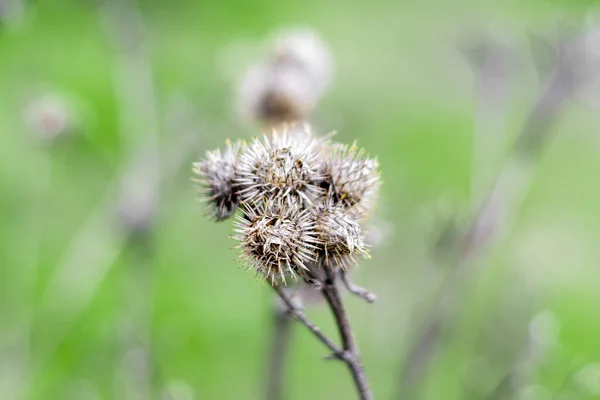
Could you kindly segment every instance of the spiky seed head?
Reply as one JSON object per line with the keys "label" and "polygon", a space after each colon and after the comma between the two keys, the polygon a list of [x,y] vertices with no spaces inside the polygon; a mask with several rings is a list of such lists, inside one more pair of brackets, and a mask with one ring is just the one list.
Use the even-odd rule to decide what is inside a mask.
{"label": "spiky seed head", "polygon": [[256,120],[267,126],[276,126],[286,122],[307,120],[330,83],[332,72],[332,57],[328,49],[318,35],[309,29],[295,29],[281,32],[275,35],[269,44],[269,54],[267,59],[251,68],[244,76],[239,87],[239,105],[243,116],[249,120]]}
{"label": "spiky seed head", "polygon": [[[331,151],[331,138],[335,135],[335,131],[329,133],[322,136],[319,136],[314,133],[310,124],[305,122],[294,122],[281,124],[276,131],[284,132],[300,145],[305,146],[310,145],[313,153],[313,156],[317,158],[320,166],[319,170],[319,174],[314,177],[317,179],[323,179],[322,171],[323,169],[324,163]],[[326,191],[322,191],[323,195]]]}
{"label": "spiky seed head", "polygon": [[365,242],[365,237],[362,229],[356,218],[356,214],[339,203],[335,203],[330,198],[317,206],[314,210],[316,217],[316,228],[320,245],[317,252],[318,260],[326,267],[332,267],[339,266],[345,269],[357,263],[357,256],[369,257],[368,246]]}
{"label": "spiky seed head", "polygon": [[347,209],[352,211],[359,220],[365,219],[375,202],[380,184],[380,179],[377,160],[366,157],[364,149],[358,149],[356,145],[349,146],[337,143],[333,148],[329,157],[324,164],[323,174],[325,177],[320,186],[327,191],[328,195],[335,204],[340,204]]}
{"label": "spiky seed head", "polygon": [[318,34],[312,30],[307,28],[296,28],[282,31],[275,35],[273,41],[273,63],[280,65],[297,68],[305,74],[309,76],[314,91],[320,94],[329,85],[333,71],[333,58],[327,46]]}
{"label": "spiky seed head", "polygon": [[310,204],[323,193],[316,183],[322,180],[322,164],[319,151],[321,140],[311,135],[307,125],[304,134],[291,134],[285,127],[281,132],[273,131],[272,135],[265,135],[262,140],[256,138],[246,151],[240,157],[236,182],[241,200],[248,203],[258,203],[265,199],[281,197],[291,204],[299,201],[304,204]]}
{"label": "spiky seed head", "polygon": [[239,100],[241,112],[245,119],[260,121],[267,125],[272,126],[291,121],[306,120],[316,105],[320,93],[314,90],[309,76],[295,68],[283,67],[267,63],[258,65],[250,70],[245,76],[240,87]]}
{"label": "spiky seed head", "polygon": [[305,277],[308,270],[305,264],[310,261],[314,261],[318,242],[315,226],[314,214],[308,209],[302,210],[298,204],[288,204],[281,198],[251,205],[242,203],[243,215],[237,217],[234,239],[240,241],[241,259],[246,263],[248,270],[253,270],[273,285],[286,282],[286,276],[299,277]]}
{"label": "spiky seed head", "polygon": [[206,203],[206,211],[210,215],[217,221],[225,220],[235,212],[239,203],[239,199],[234,186],[237,172],[238,157],[243,144],[240,142],[232,143],[228,141],[224,152],[219,149],[213,151],[207,152],[206,159],[193,164],[193,171],[198,178],[193,179],[200,184],[199,193],[201,197]]}

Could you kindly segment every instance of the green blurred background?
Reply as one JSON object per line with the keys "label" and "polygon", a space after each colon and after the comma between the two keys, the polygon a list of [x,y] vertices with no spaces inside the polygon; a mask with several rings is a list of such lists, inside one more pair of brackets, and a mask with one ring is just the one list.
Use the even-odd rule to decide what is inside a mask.
{"label": "green blurred background", "polygon": [[[337,141],[357,142],[379,158],[384,182],[376,222],[382,239],[352,277],[379,296],[372,306],[350,296],[344,296],[376,398],[393,398],[408,350],[447,271],[433,246],[449,220],[463,221],[483,196],[532,105],[540,84],[529,49],[528,33],[555,30],[558,21],[577,21],[599,10],[589,1],[393,1],[347,2],[342,0],[289,2],[258,0],[164,1],[122,2],[144,26],[142,38],[130,33],[128,14],[119,12],[118,1],[3,0],[0,42],[0,399],[263,399],[267,355],[272,336],[272,290],[241,270],[235,260],[230,222],[215,224],[204,215],[190,182],[190,164],[207,150],[223,146],[225,139],[250,138],[260,131],[238,119],[235,97],[236,80],[260,55],[265,40],[275,29],[309,25],[331,47],[336,67],[333,83],[313,118],[317,132],[337,131]],[[461,304],[422,384],[425,399],[484,399],[515,369],[523,378],[506,399],[600,399],[600,137],[595,130],[600,120],[592,98],[572,101],[553,128],[554,136],[534,164],[531,181],[509,229],[485,251],[461,291]],[[288,399],[350,399],[356,396],[344,365],[322,360],[326,350],[300,326],[296,326],[285,386]],[[487,31],[511,44],[515,60],[505,105],[482,112],[477,73],[460,50],[462,42],[483,37]],[[119,206],[124,193],[158,172],[161,183],[151,232],[143,229],[127,239]],[[34,124],[49,97],[66,108],[66,132],[51,143],[41,138]],[[159,163],[150,166],[132,161],[149,140],[159,144]],[[307,313],[330,335],[336,334],[327,308],[313,307]],[[474,139],[483,125],[496,132],[491,145],[478,146]],[[545,349],[532,357],[527,344],[533,336]],[[133,179],[122,179],[126,171],[139,164]],[[128,55],[142,39],[142,55]]]}

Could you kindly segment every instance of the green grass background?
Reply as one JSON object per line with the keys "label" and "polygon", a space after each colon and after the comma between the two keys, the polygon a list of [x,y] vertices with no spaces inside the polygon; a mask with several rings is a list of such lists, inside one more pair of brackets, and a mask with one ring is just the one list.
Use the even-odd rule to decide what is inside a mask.
{"label": "green grass background", "polygon": [[[378,302],[370,306],[351,296],[345,298],[376,398],[393,397],[405,355],[444,269],[432,262],[431,245],[442,221],[453,213],[467,216],[479,194],[471,190],[476,87],[473,73],[456,48],[466,32],[490,29],[508,36],[518,47],[523,65],[511,89],[506,124],[506,148],[518,132],[539,88],[528,47],[527,33],[553,29],[557,20],[576,18],[595,9],[592,2],[566,1],[325,1],[279,2],[263,0],[139,1],[157,94],[161,152],[167,160],[169,145],[187,133],[197,138],[189,158],[163,182],[154,242],[154,262],[139,268],[134,252],[121,246],[116,229],[118,221],[108,199],[128,158],[114,80],[116,58],[102,27],[98,3],[84,1],[38,0],[0,27],[0,399],[125,399],[140,396],[128,365],[134,364],[138,317],[130,313],[142,303],[152,308],[149,332],[156,374],[153,384],[154,396],[168,389],[175,399],[261,399],[268,346],[271,339],[271,290],[238,268],[234,255],[230,221],[215,225],[204,216],[190,184],[190,162],[229,139],[248,138],[260,132],[235,120],[235,79],[260,52],[255,51],[274,29],[300,25],[315,28],[329,45],[336,59],[335,79],[314,118],[318,132],[337,131],[338,141],[357,142],[379,158],[384,182],[378,216],[390,228],[386,239],[359,268],[353,279],[378,294]],[[423,399],[484,399],[522,351],[532,317],[547,309],[559,323],[558,336],[512,399],[600,399],[600,337],[600,185],[600,140],[596,110],[574,101],[554,127],[555,136],[535,164],[532,181],[513,227],[477,263],[476,276],[466,284],[464,305],[453,320],[456,334],[445,337],[424,384]],[[355,395],[346,369],[332,361],[324,361],[325,349],[298,325],[286,380],[287,399],[351,399]],[[72,138],[48,146],[38,144],[23,122],[23,108],[38,92],[59,92],[70,98],[79,124]],[[71,275],[65,277],[59,273],[87,218],[105,202],[108,208]],[[187,100],[190,122],[183,128],[168,121],[180,98]],[[328,310],[316,307],[308,313],[328,334],[335,335]],[[102,259],[107,247],[116,248],[114,258]],[[491,170],[503,148],[489,158]]]}

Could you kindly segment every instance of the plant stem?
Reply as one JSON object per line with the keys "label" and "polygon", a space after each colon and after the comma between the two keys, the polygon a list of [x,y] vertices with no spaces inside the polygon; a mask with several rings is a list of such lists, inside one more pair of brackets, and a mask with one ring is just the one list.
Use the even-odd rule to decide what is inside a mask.
{"label": "plant stem", "polygon": [[284,399],[283,390],[283,383],[285,378],[286,360],[288,358],[292,331],[292,321],[289,310],[282,310],[279,305],[275,305],[273,311],[274,320],[273,327],[273,334],[268,362],[269,362],[266,386],[266,400],[279,400]]}
{"label": "plant stem", "polygon": [[287,293],[279,286],[273,286],[274,289],[289,309],[290,314],[300,321],[304,325],[329,349],[330,349],[335,357],[339,359],[344,359],[345,355],[343,350],[325,335],[321,331],[317,326],[308,319],[302,310],[297,307]]}
{"label": "plant stem", "polygon": [[358,347],[355,342],[351,326],[337,288],[335,285],[335,272],[328,268],[324,268],[326,277],[322,285],[321,290],[334,316],[339,331],[343,346],[343,350],[319,330],[320,329],[307,318],[303,311],[298,308],[287,293],[280,286],[273,286],[274,289],[289,309],[289,313],[302,323],[327,347],[332,351],[333,357],[342,361],[348,366],[352,376],[361,400],[374,400],[360,357]]}
{"label": "plant stem", "polygon": [[334,316],[341,338],[344,350],[344,355],[343,360],[349,368],[361,400],[371,400],[374,398],[361,361],[358,347],[354,338],[351,326],[346,312],[340,297],[339,292],[335,284],[335,272],[328,268],[323,268],[326,274],[326,278],[321,290]]}
{"label": "plant stem", "polygon": [[351,282],[348,277],[346,271],[340,270],[340,276],[342,281],[347,290],[354,295],[364,300],[369,303],[374,303],[377,299],[376,295],[361,287]]}
{"label": "plant stem", "polygon": [[558,48],[558,55],[553,66],[553,70],[538,94],[536,101],[516,140],[514,147],[501,167],[487,197],[475,211],[465,232],[457,242],[460,247],[458,256],[453,260],[448,278],[442,283],[432,310],[425,321],[414,343],[409,349],[406,363],[400,375],[400,392],[397,398],[415,398],[417,387],[430,365],[442,336],[446,332],[454,314],[458,311],[466,283],[472,278],[474,260],[491,240],[510,227],[514,214],[526,194],[534,163],[552,133],[552,127],[561,114],[568,99],[579,91],[589,77],[590,71],[580,73],[577,67],[586,62],[586,53],[572,53],[580,43],[567,42]]}

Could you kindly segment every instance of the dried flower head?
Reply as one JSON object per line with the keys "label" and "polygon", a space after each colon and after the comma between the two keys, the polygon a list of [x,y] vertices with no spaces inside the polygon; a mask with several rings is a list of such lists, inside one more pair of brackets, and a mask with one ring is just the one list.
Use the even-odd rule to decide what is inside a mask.
{"label": "dried flower head", "polygon": [[273,62],[279,65],[292,66],[299,69],[310,77],[314,90],[320,93],[327,88],[331,79],[333,68],[333,60],[330,51],[326,45],[316,32],[306,28],[298,28],[290,30],[282,31],[273,38]]}
{"label": "dried flower head", "polygon": [[296,280],[298,276],[305,277],[308,270],[305,263],[315,260],[315,253],[318,243],[314,217],[309,209],[302,210],[298,204],[289,204],[278,198],[278,200],[269,200],[258,205],[242,204],[243,214],[237,218],[234,239],[239,240],[242,253],[241,258],[247,265],[249,270],[254,270],[273,285],[281,282],[286,283],[286,276],[291,275]]}
{"label": "dried flower head", "polygon": [[316,227],[320,244],[317,252],[318,260],[326,267],[332,267],[339,266],[345,269],[357,263],[356,256],[361,255],[368,258],[368,247],[365,241],[365,237],[361,227],[356,218],[355,214],[343,206],[339,203],[335,204],[330,198],[315,209],[316,219]]}
{"label": "dried flower head", "polygon": [[317,35],[309,30],[294,30],[277,35],[270,46],[269,55],[267,59],[251,68],[241,82],[239,94],[240,107],[245,118],[259,121],[268,126],[274,126],[287,122],[307,120],[330,82],[332,73],[332,63],[329,51]]}
{"label": "dried flower head", "polygon": [[315,182],[322,181],[320,151],[321,141],[310,134],[309,126],[305,126],[303,134],[297,132],[293,134],[286,128],[280,133],[274,130],[271,136],[265,135],[263,140],[256,138],[250,147],[240,157],[236,182],[239,195],[242,201],[252,203],[259,202],[264,199],[281,197],[287,200],[290,204],[300,200],[305,204],[311,204],[322,192]]}
{"label": "dried flower head", "polygon": [[377,160],[365,157],[365,150],[356,148],[356,145],[350,146],[338,144],[333,150],[329,158],[325,164],[323,174],[325,178],[320,185],[327,191],[334,204],[340,204],[354,212],[359,219],[364,219],[376,201],[377,194],[380,183]]}
{"label": "dried flower head", "polygon": [[365,157],[363,150],[338,144],[331,146],[329,138],[316,137],[306,124],[291,124],[255,140],[249,145],[227,143],[226,151],[209,151],[206,160],[194,164],[194,170],[202,184],[202,191],[208,203],[211,214],[219,221],[233,214],[240,203],[242,208],[237,218],[234,239],[238,241],[242,259],[248,267],[273,285],[285,284],[288,276],[308,282],[315,280],[316,268],[322,267],[336,271],[345,270],[357,263],[358,256],[368,257],[369,253],[361,223],[365,219],[375,198],[379,182],[376,160]]}
{"label": "dried flower head", "polygon": [[313,110],[318,100],[319,93],[314,90],[309,76],[295,68],[288,68],[270,64],[256,66],[248,72],[243,81],[240,92],[240,101],[242,111],[246,119],[262,121],[268,125],[276,125],[287,121],[306,120]]}
{"label": "dried flower head", "polygon": [[238,196],[234,187],[234,183],[236,176],[238,156],[242,147],[241,141],[233,144],[228,141],[226,146],[226,150],[222,152],[218,149],[207,153],[206,159],[194,164],[193,172],[199,177],[194,180],[201,185],[199,192],[206,202],[207,208],[207,213],[213,217],[216,221],[221,221],[231,216],[237,209],[239,202]]}

